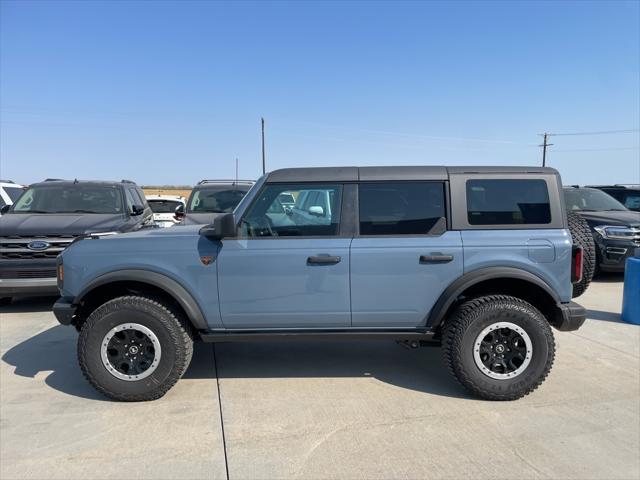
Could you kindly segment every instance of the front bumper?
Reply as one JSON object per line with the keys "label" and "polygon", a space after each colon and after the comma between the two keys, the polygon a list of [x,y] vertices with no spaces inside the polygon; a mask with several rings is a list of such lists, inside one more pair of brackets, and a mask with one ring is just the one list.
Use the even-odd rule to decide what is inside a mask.
{"label": "front bumper", "polygon": [[56,277],[52,278],[35,278],[13,279],[0,279],[0,297],[5,297],[19,295],[52,295],[59,294]]}
{"label": "front bumper", "polygon": [[586,319],[586,311],[584,307],[574,302],[570,302],[568,303],[564,303],[558,304],[558,311],[553,326],[560,331],[573,331],[579,329],[584,323]]}
{"label": "front bumper", "polygon": [[21,295],[58,295],[59,293],[57,286],[56,273],[56,262],[55,258],[38,259],[12,259],[8,260],[3,258],[0,261],[0,297],[7,297]]}
{"label": "front bumper", "polygon": [[77,305],[74,305],[71,298],[62,297],[56,301],[53,307],[53,312],[56,318],[60,324],[65,325],[69,325],[72,323],[76,313]]}
{"label": "front bumper", "polygon": [[594,237],[596,240],[596,247],[598,250],[599,267],[602,271],[609,272],[624,272],[626,263],[626,259],[634,255],[634,250],[639,247],[636,243],[626,240],[605,239],[595,232]]}

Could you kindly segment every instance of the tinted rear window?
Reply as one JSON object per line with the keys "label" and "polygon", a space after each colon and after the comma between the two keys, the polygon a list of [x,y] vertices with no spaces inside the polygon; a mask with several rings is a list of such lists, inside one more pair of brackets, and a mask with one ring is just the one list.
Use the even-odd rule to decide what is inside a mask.
{"label": "tinted rear window", "polygon": [[359,189],[360,235],[414,235],[427,234],[439,219],[445,216],[444,185],[440,182],[391,182],[385,183],[360,184]]}
{"label": "tinted rear window", "polygon": [[171,200],[148,200],[148,203],[153,213],[174,213],[176,208],[182,204],[182,202]]}
{"label": "tinted rear window", "polygon": [[489,179],[468,180],[466,184],[468,219],[469,225],[501,225],[524,224],[550,224],[551,218],[549,197],[546,181],[539,179],[526,180],[522,179]]}

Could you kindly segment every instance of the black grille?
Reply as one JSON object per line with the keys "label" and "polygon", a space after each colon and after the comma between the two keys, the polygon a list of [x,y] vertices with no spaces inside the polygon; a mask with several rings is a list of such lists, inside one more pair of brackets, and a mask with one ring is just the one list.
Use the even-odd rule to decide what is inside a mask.
{"label": "black grille", "polygon": [[17,279],[40,278],[52,278],[56,277],[56,269],[34,269],[16,270],[12,270],[2,269],[0,272],[0,279]]}
{"label": "black grille", "polygon": [[[12,235],[10,236],[4,236],[0,237],[0,259],[14,260],[35,259],[55,259],[78,235],[40,235],[28,236]],[[30,243],[36,241],[43,241],[49,243],[49,247],[42,250],[33,250],[28,247]]]}

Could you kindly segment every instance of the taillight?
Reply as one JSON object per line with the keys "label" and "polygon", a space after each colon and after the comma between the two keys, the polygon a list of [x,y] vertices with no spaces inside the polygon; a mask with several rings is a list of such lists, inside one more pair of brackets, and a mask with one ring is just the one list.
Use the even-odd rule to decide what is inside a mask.
{"label": "taillight", "polygon": [[583,251],[582,247],[577,246],[573,246],[572,253],[572,270],[571,279],[572,283],[577,283],[582,280],[583,270]]}

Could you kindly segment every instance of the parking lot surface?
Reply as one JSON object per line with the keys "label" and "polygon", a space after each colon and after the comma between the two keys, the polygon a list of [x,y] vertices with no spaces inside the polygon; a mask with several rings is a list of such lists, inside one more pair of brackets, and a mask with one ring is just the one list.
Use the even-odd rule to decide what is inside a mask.
{"label": "parking lot surface", "polygon": [[76,331],[57,324],[50,310],[53,299],[21,299],[0,311],[0,479],[45,478],[173,478],[195,479],[206,478],[533,478],[636,479],[640,477],[640,329],[619,320],[622,292],[621,276],[609,276],[595,281],[580,301],[588,310],[589,320],[577,333],[555,333],[557,348],[556,362],[546,382],[532,394],[516,402],[490,402],[474,399],[463,390],[443,367],[439,348],[406,349],[390,341],[368,341],[235,343],[197,346],[193,362],[184,378],[162,400],[133,404],[110,402],[94,391],[82,377],[75,356]]}

